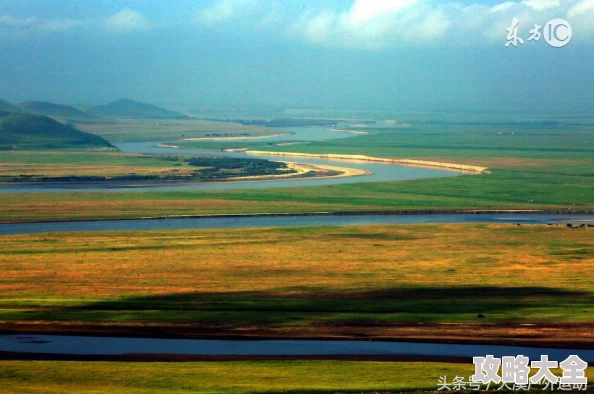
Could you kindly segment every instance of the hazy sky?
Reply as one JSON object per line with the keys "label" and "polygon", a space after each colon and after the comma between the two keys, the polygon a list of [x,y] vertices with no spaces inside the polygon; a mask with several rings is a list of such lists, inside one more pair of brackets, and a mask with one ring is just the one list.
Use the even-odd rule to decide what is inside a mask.
{"label": "hazy sky", "polygon": [[[364,0],[324,1],[252,0],[156,1],[0,0],[0,97],[12,101],[45,100],[63,103],[98,104],[122,97],[164,104],[199,105],[268,105],[280,107],[341,107],[395,109],[497,109],[522,111],[564,109],[594,110],[594,0],[530,0],[510,2],[479,0]],[[573,34],[572,42],[564,48],[552,48],[543,40],[528,42],[529,30],[554,18],[563,18],[571,23]],[[507,30],[515,16],[519,19],[518,34],[525,42],[517,47],[505,47]]]}

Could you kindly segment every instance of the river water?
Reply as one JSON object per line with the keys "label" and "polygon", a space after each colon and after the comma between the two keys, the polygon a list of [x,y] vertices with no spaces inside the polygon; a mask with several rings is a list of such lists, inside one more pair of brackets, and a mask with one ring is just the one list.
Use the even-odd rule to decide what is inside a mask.
{"label": "river water", "polygon": [[232,216],[188,218],[113,220],[82,221],[76,222],[21,223],[9,224],[0,224],[0,235],[41,233],[46,232],[132,230],[163,230],[186,229],[244,228],[287,226],[332,226],[398,224],[451,223],[507,223],[530,224],[585,224],[592,223],[594,215],[514,214],[416,214],[394,215],[366,215],[362,214],[354,215],[335,214],[325,215],[281,215],[247,216]]}
{"label": "river water", "polygon": [[[273,160],[284,160],[310,164],[318,164],[363,169],[373,173],[369,175],[350,177],[318,179],[280,180],[224,182],[211,182],[190,184],[186,183],[165,183],[147,186],[147,182],[132,184],[128,181],[119,182],[97,183],[90,182],[62,184],[12,185],[0,186],[0,193],[87,192],[114,192],[210,190],[256,189],[277,187],[279,188],[330,185],[349,183],[401,181],[430,178],[450,177],[460,175],[460,173],[443,169],[420,168],[388,164],[327,159],[315,159],[295,157],[285,157],[246,154],[242,152],[224,152],[202,151],[159,147],[159,142],[127,142],[115,144],[121,151],[131,153],[168,155],[179,154],[241,158],[249,158]],[[272,142],[290,140],[310,141],[350,137],[354,134],[332,131],[326,128],[298,127],[286,129],[294,134],[268,138],[261,141]],[[286,146],[289,151],[291,146]]]}
{"label": "river water", "polygon": [[[594,350],[533,348],[486,345],[446,344],[402,342],[361,341],[292,340],[202,340],[35,335],[0,335],[0,351],[26,352],[81,355],[162,354],[219,355],[281,355],[285,356],[330,355],[397,355],[470,357],[489,354],[498,356],[522,354],[534,359],[545,353],[553,360],[561,361],[571,354],[576,354],[586,361],[594,362]],[[536,224],[590,223],[592,215],[512,214],[495,214],[324,215],[303,216],[283,215],[209,217],[201,218],[178,218],[155,220],[114,220],[42,223],[0,224],[0,235],[70,231],[138,230],[213,228],[236,228],[286,226],[309,226],[443,223],[503,223]],[[385,164],[348,162],[333,160],[291,158],[298,162],[359,168],[372,171],[373,175],[360,177],[293,181],[235,182],[189,185],[172,185],[156,187],[114,188],[101,185],[82,184],[58,187],[47,185],[0,186],[0,192],[38,192],[180,190],[216,190],[254,188],[307,186],[359,182],[393,181],[452,176],[459,174],[449,171],[409,167]],[[245,153],[227,152],[198,152],[191,150],[161,148],[149,142],[118,143],[119,148],[125,152],[157,154],[186,154],[213,155],[231,157],[246,157]],[[311,140],[345,137],[338,132],[308,128],[292,128],[296,135],[275,137],[269,141]],[[248,157],[270,159],[269,155]]]}
{"label": "river water", "polygon": [[594,350],[520,347],[511,346],[404,342],[342,340],[217,340],[136,338],[69,336],[41,335],[0,335],[0,351],[56,354],[89,355],[159,354],[261,356],[301,356],[324,355],[397,355],[460,357],[484,356],[490,354],[496,357],[522,355],[539,360],[541,355],[548,355],[550,360],[562,361],[570,355],[575,354],[585,361],[594,362]]}

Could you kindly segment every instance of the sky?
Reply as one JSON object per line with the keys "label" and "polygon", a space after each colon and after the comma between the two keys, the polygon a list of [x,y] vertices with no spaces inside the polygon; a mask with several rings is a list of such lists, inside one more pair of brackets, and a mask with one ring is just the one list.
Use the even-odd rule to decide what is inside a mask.
{"label": "sky", "polygon": [[[100,104],[123,97],[170,106],[210,106],[294,108],[332,108],[535,112],[592,111],[594,107],[594,0],[526,0],[522,1],[484,0],[317,0],[175,0],[101,0],[93,1],[61,0],[0,0],[0,97],[13,102],[43,100],[66,104]],[[547,22],[559,18],[569,22],[573,33],[569,44],[560,48],[551,47],[544,39]],[[514,17],[518,19],[517,36],[525,42],[506,46]],[[535,25],[541,26],[539,40],[528,40]],[[560,26],[556,37],[565,39],[568,29]]]}

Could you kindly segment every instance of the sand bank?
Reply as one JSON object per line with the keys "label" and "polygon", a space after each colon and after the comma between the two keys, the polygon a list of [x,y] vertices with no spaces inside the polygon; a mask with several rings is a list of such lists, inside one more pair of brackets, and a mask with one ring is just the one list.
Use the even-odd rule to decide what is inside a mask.
{"label": "sand bank", "polygon": [[293,133],[280,133],[282,134],[277,134],[258,136],[235,136],[224,137],[226,136],[218,137],[205,137],[189,138],[185,138],[184,141],[233,141],[254,140],[265,139],[275,137],[290,135]]}
{"label": "sand bank", "polygon": [[[314,164],[307,164],[292,162],[284,162],[288,168],[295,171],[290,173],[275,175],[264,175],[240,177],[236,177],[232,178],[233,181],[238,180],[244,181],[247,180],[273,180],[285,178],[297,178],[294,180],[305,179],[313,179],[336,178],[354,176],[369,175],[373,172],[365,170],[353,168]],[[311,173],[311,176],[306,176]]]}
{"label": "sand bank", "polygon": [[487,167],[475,166],[453,163],[439,162],[411,159],[396,159],[380,158],[362,155],[332,154],[314,154],[290,152],[255,151],[249,150],[245,153],[256,155],[283,156],[327,159],[353,161],[375,162],[393,164],[406,165],[418,167],[438,168],[467,173],[486,173],[488,169]]}

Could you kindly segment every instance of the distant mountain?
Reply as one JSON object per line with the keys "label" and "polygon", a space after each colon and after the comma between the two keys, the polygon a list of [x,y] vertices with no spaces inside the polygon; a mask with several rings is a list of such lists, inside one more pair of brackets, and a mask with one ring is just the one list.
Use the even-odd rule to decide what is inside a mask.
{"label": "distant mountain", "polygon": [[68,105],[63,105],[40,101],[34,101],[17,104],[17,106],[24,111],[29,113],[72,120],[97,120],[98,117],[88,114]]}
{"label": "distant mountain", "polygon": [[131,118],[142,119],[189,119],[189,117],[177,112],[167,110],[163,108],[150,104],[142,103],[127,99],[120,99],[106,105],[91,107],[89,112],[95,115],[109,117]]}
{"label": "distant mountain", "polygon": [[22,112],[19,108],[12,104],[8,102],[1,99],[0,100],[0,112],[16,113],[21,112]]}
{"label": "distant mountain", "polygon": [[0,112],[0,150],[13,149],[25,149],[80,148],[94,147],[97,148],[110,148],[114,146],[99,136],[77,130],[72,127],[65,125],[45,116],[28,114],[16,113]]}

